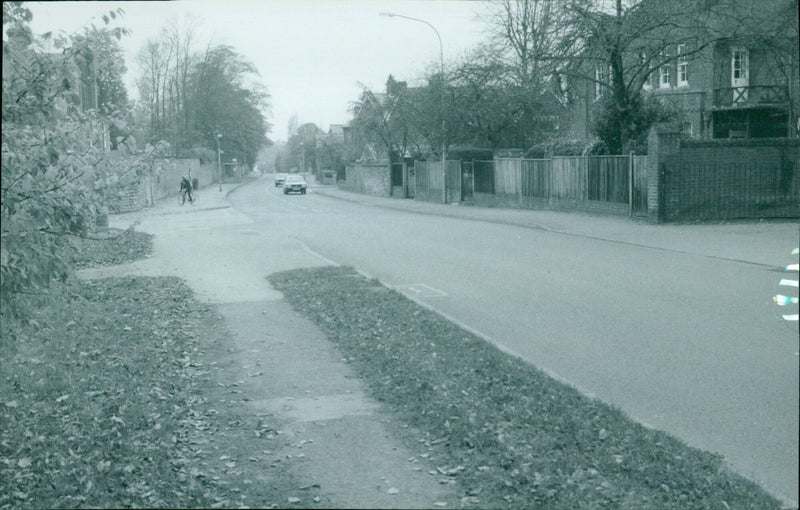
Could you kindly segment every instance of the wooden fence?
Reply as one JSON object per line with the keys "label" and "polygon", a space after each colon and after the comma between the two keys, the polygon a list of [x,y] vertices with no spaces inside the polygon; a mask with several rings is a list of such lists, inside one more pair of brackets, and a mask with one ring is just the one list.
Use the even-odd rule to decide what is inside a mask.
{"label": "wooden fence", "polygon": [[443,178],[442,165],[441,161],[415,161],[414,167],[415,179],[415,199],[420,200],[434,202],[442,202],[442,190]]}

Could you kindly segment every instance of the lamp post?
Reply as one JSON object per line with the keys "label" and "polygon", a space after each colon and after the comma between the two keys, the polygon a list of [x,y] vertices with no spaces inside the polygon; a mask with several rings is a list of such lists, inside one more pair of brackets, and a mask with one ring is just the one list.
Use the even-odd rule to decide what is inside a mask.
{"label": "lamp post", "polygon": [[217,144],[218,150],[218,161],[219,183],[219,191],[222,192],[222,177],[221,154],[220,141],[219,141],[222,137],[222,133],[217,133],[215,136],[215,140]]}
{"label": "lamp post", "polygon": [[381,16],[402,18],[422,23],[426,25],[432,29],[436,35],[440,46],[440,69],[441,81],[440,104],[442,119],[442,161],[443,183],[443,203],[447,203],[446,160],[446,130],[445,107],[444,81],[443,48],[441,37],[437,29],[430,23],[422,19],[412,17],[394,13],[386,12],[380,12]]}

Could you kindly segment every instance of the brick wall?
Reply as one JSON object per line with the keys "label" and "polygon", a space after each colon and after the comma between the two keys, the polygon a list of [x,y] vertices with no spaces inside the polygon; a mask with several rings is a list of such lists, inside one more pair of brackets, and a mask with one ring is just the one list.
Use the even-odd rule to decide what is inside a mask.
{"label": "brick wall", "polygon": [[658,133],[650,137],[651,165],[648,172],[648,202],[650,218],[655,221],[698,221],[747,218],[800,218],[800,139],[776,139],[677,141],[674,133]]}
{"label": "brick wall", "polygon": [[[182,176],[198,179],[198,184],[200,188],[207,186],[213,182],[216,169],[214,164],[203,165],[196,159],[161,158],[154,161],[151,170],[138,177],[132,183],[122,186],[109,196],[107,205],[110,212],[115,213],[136,211],[148,206],[154,205],[156,201],[173,195],[178,196]],[[115,157],[121,159],[125,157],[120,155]]]}
{"label": "brick wall", "polygon": [[146,183],[142,178],[131,183],[122,186],[117,189],[116,193],[111,196],[108,204],[109,212],[114,213],[119,213],[130,212],[140,210],[147,205],[146,192]]}
{"label": "brick wall", "polygon": [[152,196],[157,200],[172,195],[178,195],[182,176],[198,179],[199,188],[207,186],[213,182],[216,169],[216,164],[202,165],[198,159],[161,158],[154,161],[151,176],[151,184]]}

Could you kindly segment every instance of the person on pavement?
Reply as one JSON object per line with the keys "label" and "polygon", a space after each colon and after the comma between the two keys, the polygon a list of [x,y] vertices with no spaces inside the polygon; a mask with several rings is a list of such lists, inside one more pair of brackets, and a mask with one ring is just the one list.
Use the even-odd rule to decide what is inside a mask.
{"label": "person on pavement", "polygon": [[185,201],[188,194],[189,203],[193,202],[192,192],[192,187],[191,183],[188,178],[184,176],[181,181],[180,188],[181,193],[183,196],[183,201]]}

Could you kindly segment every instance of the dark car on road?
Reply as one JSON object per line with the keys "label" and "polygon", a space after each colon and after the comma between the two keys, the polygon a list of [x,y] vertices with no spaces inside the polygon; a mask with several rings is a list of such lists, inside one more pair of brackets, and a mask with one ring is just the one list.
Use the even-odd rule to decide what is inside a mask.
{"label": "dark car on road", "polygon": [[298,174],[290,174],[287,175],[283,184],[283,193],[287,194],[291,192],[298,192],[302,194],[306,194],[307,184],[303,176]]}

